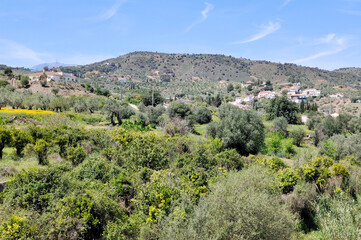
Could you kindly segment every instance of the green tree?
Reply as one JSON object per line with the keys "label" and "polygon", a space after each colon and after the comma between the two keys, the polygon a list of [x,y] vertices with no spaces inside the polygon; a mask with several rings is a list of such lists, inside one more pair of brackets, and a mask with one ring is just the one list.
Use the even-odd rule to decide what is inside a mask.
{"label": "green tree", "polygon": [[29,84],[29,80],[31,79],[27,76],[23,76],[25,75],[21,76],[21,78],[20,83],[22,87],[27,87]]}
{"label": "green tree", "polygon": [[13,128],[11,131],[11,137],[12,135],[11,143],[12,143],[11,145],[16,148],[16,152],[18,156],[21,156],[24,149],[26,145],[33,142],[33,140],[32,136],[28,132],[21,130]]}
{"label": "green tree", "polygon": [[234,87],[232,83],[229,83],[227,86],[227,91],[228,93],[233,91],[234,89]]}
{"label": "green tree", "polygon": [[265,169],[259,166],[252,166],[246,170],[235,173],[230,173],[228,177],[222,179],[215,184],[211,186],[211,190],[199,203],[195,208],[194,213],[190,214],[190,219],[185,221],[175,215],[170,216],[171,220],[163,225],[167,226],[162,232],[162,239],[291,239],[296,230],[297,224],[296,218],[287,207],[281,203],[280,194],[280,190],[273,187],[277,185],[275,178]]}
{"label": "green tree", "polygon": [[84,161],[87,155],[87,153],[83,148],[78,146],[79,147],[68,147],[67,150],[67,159],[71,161],[74,166],[78,165]]}
{"label": "green tree", "polygon": [[141,95],[141,96],[143,104],[146,106],[156,106],[164,102],[164,99],[159,91],[150,90],[145,92]]}
{"label": "green tree", "polygon": [[178,117],[183,119],[191,114],[191,110],[190,106],[180,101],[173,101],[168,108],[168,114],[170,118],[173,118]]}
{"label": "green tree", "polygon": [[46,87],[47,85],[47,76],[44,72],[39,78],[39,81],[42,87]]}
{"label": "green tree", "polygon": [[282,132],[286,137],[287,135],[287,131],[288,123],[286,118],[282,117],[278,117],[274,119],[274,128],[275,132]]}
{"label": "green tree", "polygon": [[237,107],[233,106],[229,104],[224,104],[219,110],[219,114],[220,122],[211,122],[207,129],[208,135],[214,138],[218,138],[222,139],[224,143],[224,147],[229,148],[235,148],[240,154],[245,155],[252,153],[252,154],[256,153],[260,151],[264,144],[265,135],[264,130],[264,126],[261,117],[254,112],[246,110],[242,110]]}
{"label": "green tree", "polygon": [[3,154],[3,150],[7,144],[11,143],[11,133],[8,129],[2,128],[0,128],[0,159],[2,159]]}
{"label": "green tree", "polygon": [[302,143],[304,138],[306,135],[306,134],[305,130],[301,128],[298,128],[290,132],[290,136],[293,140],[293,144],[299,147],[300,147],[301,143]]}
{"label": "green tree", "polygon": [[195,121],[200,124],[204,124],[209,123],[212,119],[212,115],[211,111],[207,108],[202,106],[195,108],[194,117]]}
{"label": "green tree", "polygon": [[47,160],[48,155],[48,151],[49,145],[46,141],[42,139],[37,139],[34,148],[34,150],[38,159],[40,165],[44,165],[48,164],[48,158]]}
{"label": "green tree", "polygon": [[288,96],[283,96],[281,97],[277,97],[271,100],[269,105],[266,109],[268,116],[267,116],[269,120],[272,120],[278,117],[285,117],[290,124],[297,124],[298,122],[298,118],[297,114],[299,110],[297,104],[291,101],[286,97]]}
{"label": "green tree", "polygon": [[53,87],[51,90],[54,95],[57,95],[59,92],[59,87]]}
{"label": "green tree", "polygon": [[12,69],[8,67],[4,70],[4,73],[7,77],[8,75],[9,80],[10,79],[14,76],[13,73]]}

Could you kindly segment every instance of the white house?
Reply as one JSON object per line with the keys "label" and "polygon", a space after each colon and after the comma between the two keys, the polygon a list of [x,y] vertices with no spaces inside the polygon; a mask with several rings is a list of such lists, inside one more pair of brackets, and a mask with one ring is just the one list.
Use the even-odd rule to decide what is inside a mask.
{"label": "white house", "polygon": [[243,102],[244,98],[242,97],[236,97],[235,99],[235,103],[239,103]]}
{"label": "white house", "polygon": [[240,108],[241,109],[248,109],[251,107],[249,105],[245,105],[234,102],[229,102],[229,104],[233,105]]}
{"label": "white house", "polygon": [[250,95],[246,96],[243,100],[245,102],[249,102],[253,100],[254,99],[254,95]]}
{"label": "white house", "polygon": [[44,72],[38,72],[29,74],[29,78],[33,81],[38,81],[41,75],[46,74],[47,78],[47,81],[53,81],[57,82],[61,80],[68,81],[75,81],[76,79],[76,78],[73,74],[60,72],[46,71],[42,71]]}
{"label": "white house", "polygon": [[306,95],[306,97],[316,97],[321,95],[321,91],[313,88],[309,88],[304,90],[303,89],[302,94]]}
{"label": "white house", "polygon": [[257,97],[260,98],[270,99],[274,98],[278,95],[280,94],[278,93],[277,93],[270,91],[263,91],[259,92],[259,93]]}
{"label": "white house", "polygon": [[300,103],[303,101],[306,101],[307,100],[306,95],[302,94],[293,94],[288,96],[290,100],[291,99],[293,102]]}

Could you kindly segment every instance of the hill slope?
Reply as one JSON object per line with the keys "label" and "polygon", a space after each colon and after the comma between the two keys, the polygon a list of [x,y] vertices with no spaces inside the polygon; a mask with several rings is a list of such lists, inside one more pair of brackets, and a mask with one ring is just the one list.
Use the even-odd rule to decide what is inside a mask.
{"label": "hill slope", "polygon": [[223,80],[227,81],[242,82],[253,80],[265,81],[269,80],[274,83],[291,82],[299,81],[310,86],[316,86],[328,84],[337,85],[351,85],[355,87],[360,86],[361,76],[361,69],[357,68],[346,68],[333,71],[328,71],[315,68],[305,67],[293,64],[287,64],[274,63],[266,61],[254,61],[242,58],[236,58],[222,55],[204,54],[171,54],[147,52],[135,52],[89,65],[73,67],[61,67],[60,69],[67,72],[72,72],[78,76],[82,77],[96,75],[96,76],[124,78],[130,80],[147,82],[148,81],[218,81]]}

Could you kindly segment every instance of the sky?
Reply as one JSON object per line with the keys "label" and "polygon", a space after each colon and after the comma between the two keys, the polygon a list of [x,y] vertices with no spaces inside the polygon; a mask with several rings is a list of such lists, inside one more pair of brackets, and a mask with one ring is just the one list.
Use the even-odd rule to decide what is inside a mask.
{"label": "sky", "polygon": [[0,0],[0,64],[22,67],[31,67],[38,64],[58,61],[67,64],[87,64],[126,54],[135,51],[147,51],[171,53],[206,53],[230,55],[255,60],[264,60],[283,63],[290,63],[330,70],[346,67],[361,67],[361,0],[209,0],[54,0]]}

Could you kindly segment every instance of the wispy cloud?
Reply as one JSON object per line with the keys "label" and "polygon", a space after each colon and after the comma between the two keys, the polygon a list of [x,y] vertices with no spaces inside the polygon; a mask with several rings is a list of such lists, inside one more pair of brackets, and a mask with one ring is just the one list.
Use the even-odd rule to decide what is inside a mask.
{"label": "wispy cloud", "polygon": [[96,18],[103,21],[110,19],[116,15],[120,7],[128,1],[129,0],[117,0],[115,4],[111,7],[102,13],[98,16]]}
{"label": "wispy cloud", "polygon": [[316,39],[315,44],[327,44],[332,42],[335,38],[336,34],[335,33],[331,33],[329,34],[324,37],[323,37]]}
{"label": "wispy cloud", "polygon": [[45,62],[44,58],[45,59],[48,59],[52,57],[49,54],[39,53],[19,43],[9,40],[4,39],[0,39],[0,61],[3,62],[11,62],[15,60],[15,62],[18,62],[25,65],[31,66],[31,64],[36,64]]}
{"label": "wispy cloud", "polygon": [[311,45],[323,45],[327,47],[328,49],[319,52],[306,57],[302,58],[292,61],[294,63],[305,63],[316,59],[322,57],[327,56],[334,55],[343,51],[349,47],[347,42],[347,38],[343,37],[340,36],[340,37],[333,33],[332,33],[317,39],[315,39]]}
{"label": "wispy cloud", "polygon": [[193,23],[189,26],[187,28],[184,32],[185,33],[189,32],[189,31],[197,25],[201,23],[207,19],[208,18],[208,14],[213,8],[214,10],[214,5],[211,4],[207,2],[205,2],[206,8],[202,11],[201,12],[202,18]]}
{"label": "wispy cloud", "polygon": [[278,22],[274,23],[270,21],[267,25],[264,25],[260,26],[260,28],[261,30],[255,35],[246,40],[242,41],[235,42],[232,44],[243,44],[259,40],[275,32],[281,28],[281,24]]}
{"label": "wispy cloud", "polygon": [[361,11],[353,10],[345,10],[341,9],[340,11],[345,14],[357,16],[361,16]]}
{"label": "wispy cloud", "polygon": [[308,62],[315,59],[325,56],[332,55],[336,54],[344,50],[345,49],[340,48],[338,49],[337,49],[326,51],[320,52],[310,56],[303,58],[292,61],[292,62],[297,64],[302,63]]}
{"label": "wispy cloud", "polygon": [[288,5],[292,0],[285,0],[281,6],[278,8],[281,9]]}

